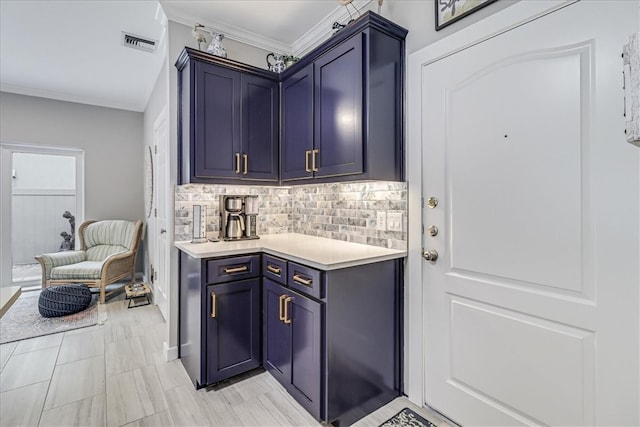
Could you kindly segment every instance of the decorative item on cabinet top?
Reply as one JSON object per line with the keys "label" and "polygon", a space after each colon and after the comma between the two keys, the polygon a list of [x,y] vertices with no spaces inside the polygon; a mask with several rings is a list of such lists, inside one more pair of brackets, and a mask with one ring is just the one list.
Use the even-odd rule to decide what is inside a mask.
{"label": "decorative item on cabinet top", "polygon": [[227,53],[225,48],[223,47],[222,42],[224,35],[220,33],[214,32],[216,31],[211,31],[212,38],[210,44],[207,49],[207,52],[219,57],[227,58]]}
{"label": "decorative item on cabinet top", "polygon": [[[280,73],[290,66],[297,62],[300,58],[294,56],[284,55],[273,53],[269,53],[266,57],[267,67],[269,71]],[[269,61],[272,57],[273,62]]]}

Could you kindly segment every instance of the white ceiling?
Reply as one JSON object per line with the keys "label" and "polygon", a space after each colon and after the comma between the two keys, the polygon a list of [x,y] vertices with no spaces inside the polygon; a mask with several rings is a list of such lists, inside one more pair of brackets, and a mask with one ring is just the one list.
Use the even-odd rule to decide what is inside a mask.
{"label": "white ceiling", "polygon": [[[143,112],[164,60],[167,18],[190,26],[197,22],[223,33],[227,37],[271,51],[296,54],[301,54],[330,33],[331,23],[336,20],[343,22],[348,12],[334,0],[221,0],[199,1],[166,0],[90,1],[66,0],[0,0],[0,90],[10,92]],[[122,46],[122,31],[160,42],[156,53],[149,53]],[[355,0],[360,9],[371,0]]]}

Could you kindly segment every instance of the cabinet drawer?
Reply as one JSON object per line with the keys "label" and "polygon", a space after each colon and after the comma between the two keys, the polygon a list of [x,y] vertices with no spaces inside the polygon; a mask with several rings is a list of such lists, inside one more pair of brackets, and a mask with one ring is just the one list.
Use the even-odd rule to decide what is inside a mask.
{"label": "cabinet drawer", "polygon": [[260,275],[260,255],[254,255],[250,256],[243,256],[208,260],[206,263],[206,278],[207,284],[214,284],[257,277]]}
{"label": "cabinet drawer", "polygon": [[324,298],[324,290],[322,284],[322,272],[318,270],[305,266],[291,262],[288,263],[288,286],[299,291],[319,299]]}
{"label": "cabinet drawer", "polygon": [[263,263],[262,272],[263,276],[271,279],[281,284],[286,284],[287,280],[287,261],[285,260],[268,255],[263,255]]}

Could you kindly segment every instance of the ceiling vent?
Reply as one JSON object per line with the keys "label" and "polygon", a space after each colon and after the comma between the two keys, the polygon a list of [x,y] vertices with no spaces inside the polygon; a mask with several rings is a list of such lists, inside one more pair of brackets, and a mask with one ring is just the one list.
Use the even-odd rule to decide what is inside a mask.
{"label": "ceiling vent", "polygon": [[142,37],[127,33],[122,32],[122,42],[123,46],[132,48],[152,53],[156,50],[157,41],[146,39]]}

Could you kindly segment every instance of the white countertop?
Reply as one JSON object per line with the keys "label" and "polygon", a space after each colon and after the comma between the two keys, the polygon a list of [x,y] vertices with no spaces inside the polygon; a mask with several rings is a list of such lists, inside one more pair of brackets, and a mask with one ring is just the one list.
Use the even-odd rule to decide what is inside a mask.
{"label": "white countertop", "polygon": [[324,270],[332,270],[383,261],[405,257],[408,252],[401,250],[391,249],[294,233],[274,234],[260,236],[260,239],[228,242],[220,241],[195,244],[187,241],[175,242],[174,245],[180,250],[195,258],[206,258],[233,255],[238,255],[263,252],[271,255],[283,257],[289,260]]}

